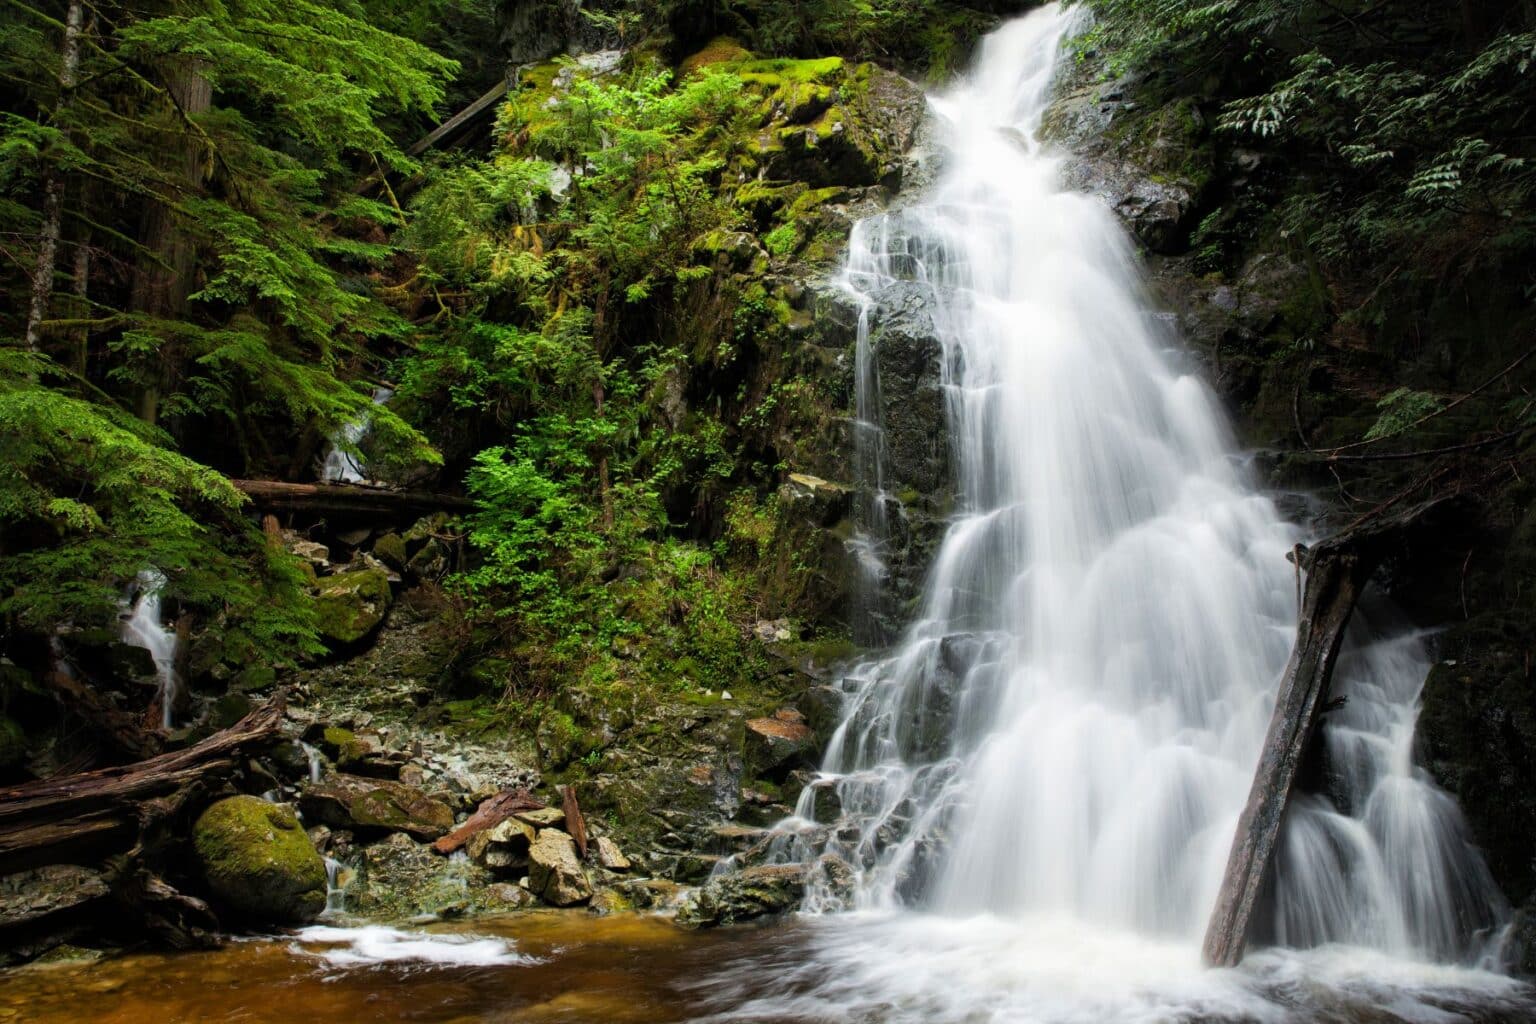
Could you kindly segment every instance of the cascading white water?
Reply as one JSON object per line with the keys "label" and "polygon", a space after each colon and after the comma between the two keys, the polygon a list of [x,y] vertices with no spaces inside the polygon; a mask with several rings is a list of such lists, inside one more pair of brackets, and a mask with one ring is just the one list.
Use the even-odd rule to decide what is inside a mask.
{"label": "cascading white water", "polygon": [[165,729],[173,728],[174,721],[174,705],[179,693],[179,678],[176,670],[177,636],[175,628],[162,622],[161,592],[166,582],[164,575],[154,569],[139,572],[136,583],[137,592],[131,602],[124,600],[120,631],[123,642],[148,650],[152,656],[160,686],[160,699],[162,710],[162,724]]}
{"label": "cascading white water", "polygon": [[[845,716],[827,751],[822,781],[805,792],[794,818],[780,826],[776,857],[800,861],[835,852],[855,868],[859,907],[921,906],[950,914],[1044,915],[1193,947],[1207,923],[1295,630],[1298,580],[1285,555],[1305,538],[1253,484],[1215,400],[1141,302],[1137,265],[1123,232],[1100,201],[1060,190],[1058,159],[1035,137],[1073,11],[1050,6],[1007,25],[985,40],[973,74],[933,102],[942,153],[941,175],[923,201],[856,225],[843,281],[861,306],[860,373],[873,373],[882,292],[914,280],[927,289],[942,348],[958,508],[931,569],[921,614],[889,654],[857,666],[843,681]],[[1490,939],[1504,908],[1454,805],[1411,760],[1417,694],[1429,665],[1421,640],[1362,609],[1333,683],[1348,704],[1327,716],[1328,786],[1292,806],[1278,859],[1265,939],[1289,947],[1341,942],[1417,959],[1467,960]],[[884,488],[875,416],[878,382],[860,379],[860,483]],[[811,896],[812,909],[842,905],[828,886]]]}
{"label": "cascading white water", "polygon": [[[352,420],[345,424],[334,438],[321,466],[320,477],[322,481],[333,483],[360,483],[366,481],[365,468],[360,459],[353,451],[367,434],[371,423],[371,411],[365,409]],[[374,405],[382,405],[392,397],[393,389],[379,385],[374,391],[372,401]]]}

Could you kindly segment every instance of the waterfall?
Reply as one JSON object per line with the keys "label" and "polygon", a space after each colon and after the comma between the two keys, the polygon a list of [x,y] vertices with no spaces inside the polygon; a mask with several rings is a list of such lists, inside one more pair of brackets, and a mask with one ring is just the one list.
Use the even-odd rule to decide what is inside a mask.
{"label": "waterfall", "polygon": [[173,712],[180,685],[175,666],[177,647],[176,629],[162,622],[161,592],[166,582],[164,575],[150,568],[139,573],[136,582],[136,597],[124,600],[119,634],[124,642],[148,650],[152,656],[160,686],[160,696],[162,708],[162,726],[169,731],[173,726]]}
{"label": "waterfall", "polygon": [[[321,467],[320,477],[323,482],[334,483],[362,483],[367,479],[364,473],[365,468],[359,456],[354,453],[357,446],[368,433],[371,419],[370,410],[364,409],[342,427],[333,440]],[[373,391],[372,401],[374,405],[383,405],[394,394],[391,388],[380,386]]]}
{"label": "waterfall", "polygon": [[[1309,534],[1284,519],[1241,460],[1217,400],[1142,301],[1138,266],[1124,233],[1101,202],[1060,188],[1060,160],[1036,136],[1073,12],[1051,5],[1006,25],[985,40],[972,74],[932,102],[941,150],[939,179],[921,199],[857,225],[842,282],[859,302],[856,462],[870,498],[859,536],[875,579],[885,502],[874,368],[883,291],[922,286],[936,321],[955,470],[956,509],[930,570],[920,611],[890,651],[854,667],[842,681],[844,716],[829,744],[820,778],[777,832],[776,858],[806,862],[833,852],[854,868],[858,908],[919,907],[950,915],[1048,916],[1192,948],[1204,931],[1297,625],[1297,577],[1285,555]],[[1421,637],[1399,626],[1388,607],[1362,605],[1333,682],[1346,704],[1326,717],[1327,786],[1296,799],[1288,817],[1260,939],[1297,948],[1338,941],[1415,959],[1468,960],[1504,918],[1504,907],[1453,803],[1411,758],[1417,697],[1430,663]],[[812,885],[809,909],[843,907],[844,894]]]}

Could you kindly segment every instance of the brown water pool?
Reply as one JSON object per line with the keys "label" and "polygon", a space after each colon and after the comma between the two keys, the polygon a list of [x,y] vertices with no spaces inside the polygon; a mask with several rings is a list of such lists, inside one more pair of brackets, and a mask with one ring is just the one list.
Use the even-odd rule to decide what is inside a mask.
{"label": "brown water pool", "polygon": [[359,1024],[402,1021],[465,1024],[496,1022],[838,1022],[882,1024],[1075,1024],[1229,1021],[1347,1024],[1507,1024],[1536,1021],[1529,991],[1492,975],[1398,962],[1351,950],[1259,955],[1240,971],[1202,972],[1189,949],[1042,922],[960,921],[923,917],[814,919],[689,933],[658,917],[550,912],[415,928],[312,929],[292,935],[238,941],[210,952],[127,955],[97,962],[28,967],[0,974],[0,1024],[182,1024],[188,1022]]}

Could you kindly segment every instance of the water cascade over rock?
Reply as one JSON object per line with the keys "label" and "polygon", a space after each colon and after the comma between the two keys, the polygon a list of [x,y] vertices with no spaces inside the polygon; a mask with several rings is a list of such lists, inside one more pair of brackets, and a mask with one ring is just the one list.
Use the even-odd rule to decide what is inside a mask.
{"label": "water cascade over rock", "polygon": [[[897,486],[881,468],[873,336],[884,305],[923,291],[938,335],[956,494],[954,515],[931,569],[920,611],[889,653],[859,665],[841,682],[846,704],[817,785],[810,785],[776,841],[777,860],[810,863],[831,852],[855,868],[858,907],[922,906],[951,915],[1043,916],[1179,944],[1198,942],[1212,905],[1294,635],[1299,581],[1285,555],[1308,538],[1254,485],[1210,391],[1139,299],[1138,268],[1124,232],[1100,201],[1060,190],[1060,160],[1035,138],[1073,12],[1050,6],[1004,27],[986,40],[973,74],[933,102],[941,150],[939,179],[922,200],[857,225],[843,279],[861,305],[858,463],[870,506],[860,541],[871,580],[878,580],[884,489]],[[1348,701],[1325,720],[1326,780],[1292,805],[1260,939],[1290,947],[1342,942],[1418,959],[1474,959],[1498,928],[1504,908],[1453,804],[1412,761],[1416,698],[1429,664],[1420,638],[1391,624],[1388,610],[1362,607],[1333,686]],[[816,887],[806,897],[812,909],[844,906],[846,885]]]}
{"label": "water cascade over rock", "polygon": [[145,570],[139,574],[131,601],[125,600],[120,630],[122,641],[146,649],[152,656],[159,682],[162,725],[166,730],[173,727],[174,706],[179,694],[180,682],[176,669],[177,635],[175,628],[162,622],[161,591],[167,580],[157,570]]}
{"label": "water cascade over rock", "polygon": [[[345,424],[334,438],[320,469],[320,480],[329,483],[361,483],[366,481],[365,468],[359,456],[353,451],[367,434],[370,426],[370,413],[367,409]],[[372,400],[374,405],[384,405],[393,395],[393,389],[379,385],[373,392]]]}

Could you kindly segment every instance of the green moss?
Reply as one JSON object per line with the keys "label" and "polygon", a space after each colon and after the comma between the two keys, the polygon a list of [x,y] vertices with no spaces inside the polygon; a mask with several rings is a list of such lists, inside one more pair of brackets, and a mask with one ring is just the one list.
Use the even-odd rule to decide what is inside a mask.
{"label": "green moss", "polygon": [[763,245],[771,253],[780,257],[787,257],[794,252],[800,240],[798,231],[793,224],[783,224],[771,231],[762,238]]}
{"label": "green moss", "polygon": [[353,644],[363,639],[379,625],[392,600],[389,582],[385,572],[379,569],[365,569],[345,572],[319,580],[316,604],[317,624],[321,635],[336,644]]}
{"label": "green moss", "polygon": [[323,731],[320,744],[321,748],[336,761],[338,765],[344,768],[357,762],[368,752],[368,746],[351,731],[337,726],[328,726]]}
{"label": "green moss", "polygon": [[729,36],[717,36],[701,49],[683,60],[679,68],[679,78],[686,79],[705,67],[729,63],[738,63],[752,60],[752,54],[736,38]]}
{"label": "green moss", "polygon": [[8,716],[0,715],[0,767],[8,767],[24,760],[27,753],[26,734],[20,724]]}
{"label": "green moss", "polygon": [[409,556],[405,541],[399,534],[392,532],[384,535],[375,542],[373,550],[375,556],[387,565],[397,570],[403,570],[407,563]]}
{"label": "green moss", "polygon": [[192,839],[207,883],[218,901],[240,915],[257,920],[275,922],[302,922],[311,920],[325,908],[326,868],[289,806],[270,803],[255,796],[236,796],[214,803],[195,822]]}

